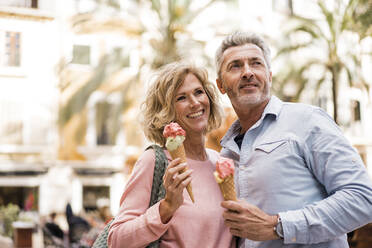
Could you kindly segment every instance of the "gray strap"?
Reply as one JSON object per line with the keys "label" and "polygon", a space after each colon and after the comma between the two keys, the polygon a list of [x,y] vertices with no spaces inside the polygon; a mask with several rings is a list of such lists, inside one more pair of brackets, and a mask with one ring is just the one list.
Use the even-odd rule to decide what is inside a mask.
{"label": "gray strap", "polygon": [[[151,196],[149,206],[150,207],[165,197],[165,190],[163,186],[163,177],[166,168],[168,164],[168,160],[165,154],[163,149],[159,146],[154,144],[145,149],[147,150],[153,148],[155,152],[155,165],[153,179],[153,183],[151,192]],[[107,240],[110,226],[114,220],[114,218],[108,223],[107,223],[104,229],[97,238],[94,243],[92,248],[107,248]],[[156,240],[147,246],[149,248],[158,248],[160,240]],[[122,245],[125,247],[125,244]]]}
{"label": "gray strap", "polygon": [[[151,148],[154,149],[155,153],[155,163],[153,179],[150,202],[149,207],[150,207],[165,197],[165,190],[163,186],[163,176],[165,172],[165,170],[168,165],[168,160],[165,154],[163,149],[159,146],[154,144],[147,148],[146,150]],[[151,243],[146,247],[148,248],[157,248],[159,247],[160,239]]]}
{"label": "gray strap", "polygon": [[165,190],[163,186],[163,176],[165,172],[165,170],[168,164],[168,160],[165,154],[163,149],[159,146],[154,144],[147,148],[146,150],[151,148],[154,149],[155,153],[155,164],[153,177],[153,181],[149,206],[150,207],[165,197]]}

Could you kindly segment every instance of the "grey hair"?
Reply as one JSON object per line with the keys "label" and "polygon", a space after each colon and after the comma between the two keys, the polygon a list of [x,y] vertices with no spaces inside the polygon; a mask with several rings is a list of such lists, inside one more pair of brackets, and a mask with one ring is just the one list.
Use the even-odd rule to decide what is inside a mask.
{"label": "grey hair", "polygon": [[271,60],[270,62],[271,57],[270,52],[271,54],[269,47],[266,43],[263,38],[258,35],[254,33],[239,31],[237,31],[229,35],[224,39],[219,47],[216,52],[215,59],[216,67],[218,75],[219,78],[220,76],[221,68],[223,60],[223,54],[227,49],[231,47],[244,45],[247,44],[253,44],[257,46],[262,50],[266,64],[267,64],[269,70],[271,70]]}

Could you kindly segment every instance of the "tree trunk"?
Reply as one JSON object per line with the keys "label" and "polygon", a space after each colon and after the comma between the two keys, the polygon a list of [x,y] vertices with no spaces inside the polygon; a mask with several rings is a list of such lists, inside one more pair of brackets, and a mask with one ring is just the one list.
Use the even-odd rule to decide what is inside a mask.
{"label": "tree trunk", "polygon": [[337,64],[331,68],[332,78],[332,91],[333,109],[333,116],[334,120],[338,125],[338,95],[339,77],[339,69]]}

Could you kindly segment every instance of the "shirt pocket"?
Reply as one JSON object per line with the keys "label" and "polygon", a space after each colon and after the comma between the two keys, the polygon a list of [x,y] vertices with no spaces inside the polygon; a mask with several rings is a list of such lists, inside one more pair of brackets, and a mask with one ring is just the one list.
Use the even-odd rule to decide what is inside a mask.
{"label": "shirt pocket", "polygon": [[276,141],[273,141],[256,145],[255,150],[263,151],[264,152],[268,154],[272,152],[282,146],[286,144],[287,142],[287,140],[280,140]]}

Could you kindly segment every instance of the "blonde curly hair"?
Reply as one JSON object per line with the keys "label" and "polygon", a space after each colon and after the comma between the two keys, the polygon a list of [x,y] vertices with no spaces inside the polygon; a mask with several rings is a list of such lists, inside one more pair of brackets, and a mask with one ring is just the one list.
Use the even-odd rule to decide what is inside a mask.
{"label": "blonde curly hair", "polygon": [[187,74],[191,73],[196,76],[201,83],[208,97],[210,104],[210,114],[208,122],[207,132],[219,127],[221,125],[222,117],[222,109],[220,105],[220,99],[215,86],[210,82],[208,80],[208,74],[206,70],[189,63],[182,61],[178,61],[166,65],[159,69],[155,75],[155,79],[149,88],[147,92],[145,100],[141,106],[143,117],[142,123],[145,135],[149,140],[158,144],[164,147],[166,141],[162,134],[165,126],[176,119],[175,106],[175,96],[176,92],[183,82]]}

